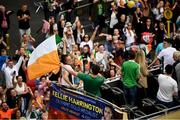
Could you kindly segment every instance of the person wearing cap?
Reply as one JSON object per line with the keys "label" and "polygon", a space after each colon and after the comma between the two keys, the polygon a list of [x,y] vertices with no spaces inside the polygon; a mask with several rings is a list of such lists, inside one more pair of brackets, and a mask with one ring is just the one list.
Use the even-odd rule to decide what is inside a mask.
{"label": "person wearing cap", "polygon": [[75,42],[73,33],[72,28],[72,24],[70,22],[66,22],[65,28],[64,29],[64,33],[63,37],[66,43],[67,52],[70,53],[72,50],[74,44],[75,46]]}
{"label": "person wearing cap", "polygon": [[66,32],[69,30],[72,30],[72,26],[71,22],[66,22],[65,27],[63,31],[64,35],[65,33]]}

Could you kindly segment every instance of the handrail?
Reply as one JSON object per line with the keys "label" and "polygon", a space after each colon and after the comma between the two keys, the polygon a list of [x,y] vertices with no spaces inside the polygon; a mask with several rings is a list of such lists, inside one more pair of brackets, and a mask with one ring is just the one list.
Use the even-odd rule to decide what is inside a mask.
{"label": "handrail", "polygon": [[42,3],[46,2],[42,0],[43,1],[34,1],[34,5],[38,7],[37,8],[35,12],[36,14],[40,9],[41,7],[43,10],[43,6]]}
{"label": "handrail", "polygon": [[[33,3],[35,4],[34,5],[38,7],[36,11],[36,14],[38,12],[40,8],[44,8],[42,7],[42,3],[45,1],[38,1],[40,2],[37,1]],[[82,5],[75,8],[76,9],[85,8],[83,7],[89,6],[95,3],[88,3],[83,5]],[[59,15],[61,15],[63,13],[68,12],[68,10],[66,10],[59,12],[58,16]],[[79,2],[80,2],[80,1],[79,0]]]}
{"label": "handrail", "polygon": [[[93,4],[96,4],[94,3],[89,3],[82,5],[75,8],[76,9],[78,9],[83,8],[89,6]],[[59,13],[60,16],[61,14],[67,12],[69,10],[65,10],[60,12]],[[114,0],[108,0],[105,2],[112,2]]]}
{"label": "handrail", "polygon": [[170,111],[176,109],[180,109],[180,105],[170,108],[165,109],[161,111],[157,112],[144,116],[137,118],[135,118],[135,120],[146,119],[149,117],[150,118],[154,117],[159,114],[163,114],[164,112],[165,116],[169,110]]}
{"label": "handrail", "polygon": [[[94,3],[89,3],[82,5],[75,8],[75,9],[79,9],[84,7],[92,5]],[[59,12],[59,16],[60,15],[63,13],[68,12],[68,10],[64,10],[64,11]]]}

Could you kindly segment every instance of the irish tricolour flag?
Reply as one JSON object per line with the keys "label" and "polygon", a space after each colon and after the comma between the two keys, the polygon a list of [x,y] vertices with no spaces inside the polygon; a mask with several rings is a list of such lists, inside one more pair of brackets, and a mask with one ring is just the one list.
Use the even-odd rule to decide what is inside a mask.
{"label": "irish tricolour flag", "polygon": [[27,69],[29,80],[33,80],[34,79],[42,76],[43,75],[55,70],[58,70],[60,66],[60,61],[58,56],[57,45],[57,44],[61,42],[61,38],[57,35],[54,35],[48,38],[39,45],[32,53],[29,60]]}

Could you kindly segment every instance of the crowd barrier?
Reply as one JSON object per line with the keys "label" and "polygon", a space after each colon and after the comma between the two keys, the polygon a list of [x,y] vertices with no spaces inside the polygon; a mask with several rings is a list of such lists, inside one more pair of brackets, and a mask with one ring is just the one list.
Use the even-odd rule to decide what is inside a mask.
{"label": "crowd barrier", "polygon": [[170,108],[165,109],[161,111],[156,112],[148,115],[142,116],[140,117],[135,119],[135,120],[148,119],[148,120],[157,118],[163,115],[168,116],[169,111],[170,112],[174,112],[178,110],[179,108],[180,110],[180,105]]}

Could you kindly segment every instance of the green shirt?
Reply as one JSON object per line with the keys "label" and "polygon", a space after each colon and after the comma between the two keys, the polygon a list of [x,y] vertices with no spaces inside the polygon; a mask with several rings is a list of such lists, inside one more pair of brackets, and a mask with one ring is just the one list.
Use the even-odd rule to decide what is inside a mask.
{"label": "green shirt", "polygon": [[103,5],[102,4],[98,4],[98,15],[102,15],[103,13]]}
{"label": "green shirt", "polygon": [[129,60],[129,61],[124,62],[122,66],[123,83],[126,87],[130,88],[135,86],[137,85],[137,81],[140,74],[140,68],[139,64],[138,64],[134,61],[133,60]]}
{"label": "green shirt", "polygon": [[88,74],[80,73],[78,73],[77,77],[79,77],[84,83],[84,90],[94,95],[101,97],[100,88],[101,86],[104,82],[105,78],[101,76],[94,77]]}

